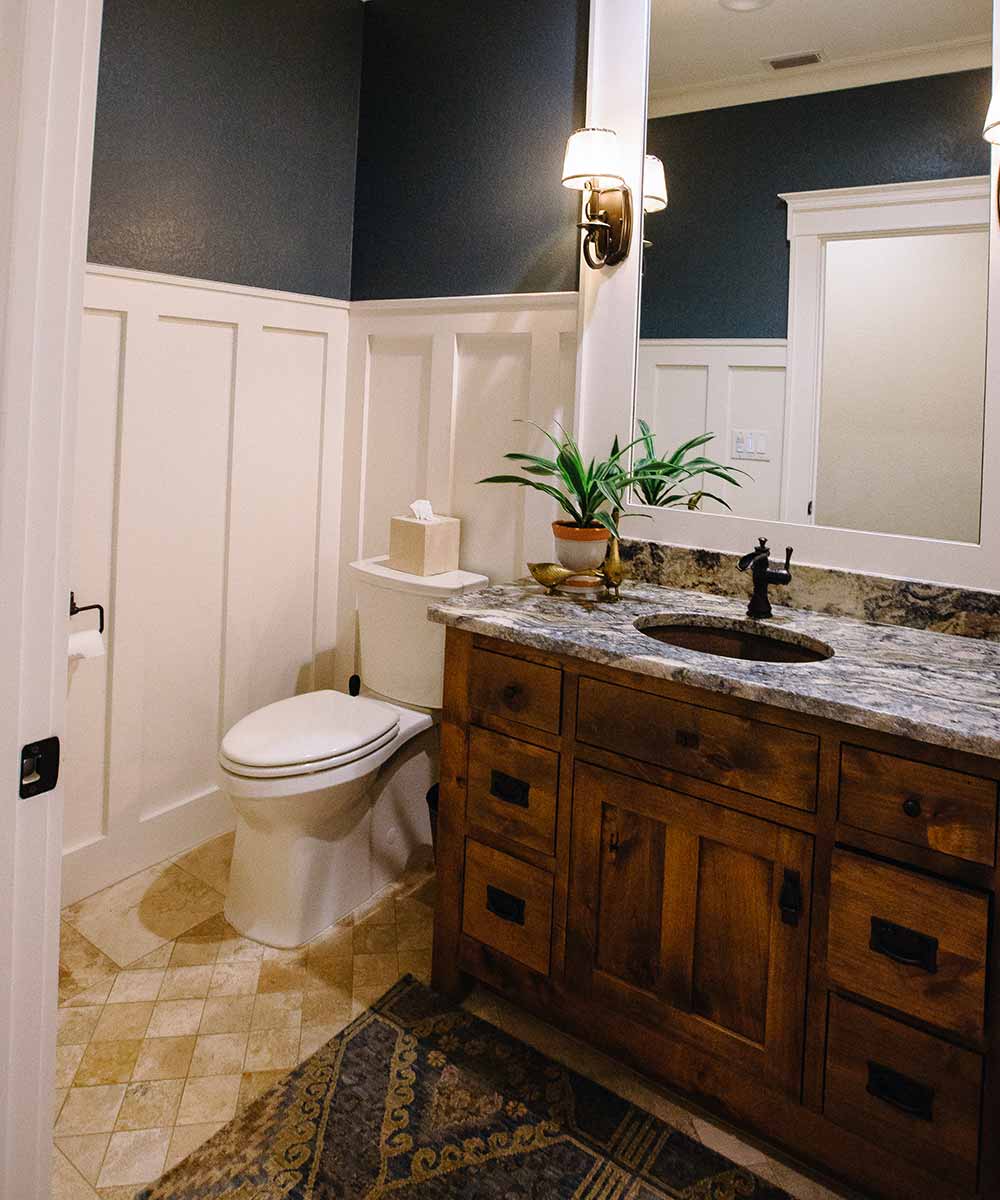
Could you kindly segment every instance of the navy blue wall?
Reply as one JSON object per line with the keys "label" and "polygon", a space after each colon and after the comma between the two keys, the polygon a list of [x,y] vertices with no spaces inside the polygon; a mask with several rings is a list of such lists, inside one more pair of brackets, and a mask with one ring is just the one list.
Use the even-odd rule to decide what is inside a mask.
{"label": "navy blue wall", "polygon": [[105,0],[100,67],[88,257],[95,262],[340,298],[349,298],[363,8],[361,0],[297,0],[279,5],[270,0]]}
{"label": "navy blue wall", "polygon": [[577,231],[579,196],[561,187],[560,174],[566,136],[584,122],[589,0],[371,0],[365,6],[365,47],[355,219],[353,297],[357,299],[493,294],[572,289],[577,285]]}
{"label": "navy blue wall", "polygon": [[647,232],[654,244],[647,254],[643,284],[641,331],[643,337],[695,338],[784,337],[787,333],[789,251],[786,238],[787,210],[778,193],[986,174],[989,170],[989,148],[980,135],[990,96],[990,70],[978,70],[650,120],[647,147],[665,163],[669,193],[669,209],[648,219]]}

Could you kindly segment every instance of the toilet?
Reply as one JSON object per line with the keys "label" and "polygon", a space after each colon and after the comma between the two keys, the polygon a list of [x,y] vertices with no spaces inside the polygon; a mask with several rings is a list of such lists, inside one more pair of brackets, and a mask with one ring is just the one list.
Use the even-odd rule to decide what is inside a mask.
{"label": "toilet", "polygon": [[238,721],[223,738],[219,756],[220,787],[231,797],[238,817],[225,916],[241,934],[279,949],[300,946],[366,902],[371,896],[396,879],[422,854],[429,856],[430,832],[425,797],[438,775],[438,716],[442,701],[445,627],[427,621],[427,605],[485,587],[488,578],[461,570],[425,577],[392,570],[381,557],[350,564],[357,589],[360,695],[326,690],[299,695],[265,706]]}

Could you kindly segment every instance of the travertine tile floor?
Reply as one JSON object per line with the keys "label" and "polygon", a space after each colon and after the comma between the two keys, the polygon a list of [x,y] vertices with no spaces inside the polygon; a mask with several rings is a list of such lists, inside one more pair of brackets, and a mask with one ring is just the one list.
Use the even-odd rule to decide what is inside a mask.
{"label": "travertine tile floor", "polygon": [[[230,834],[121,882],[64,910],[62,930],[52,1200],[131,1200],[136,1191],[188,1155],[264,1089],[333,1036],[404,972],[429,981],[433,912],[433,878],[428,870],[418,870],[300,951],[276,951],[239,936],[222,915],[232,844]],[[800,1200],[836,1200],[835,1195],[685,1108],[631,1072],[486,991],[476,991],[467,1002],[472,1011],[601,1082],[735,1160],[774,1180]]]}

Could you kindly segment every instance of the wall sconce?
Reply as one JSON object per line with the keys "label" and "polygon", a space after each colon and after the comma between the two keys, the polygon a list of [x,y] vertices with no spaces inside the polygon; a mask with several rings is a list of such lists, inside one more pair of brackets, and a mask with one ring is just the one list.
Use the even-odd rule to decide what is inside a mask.
{"label": "wall sconce", "polygon": [[656,156],[649,154],[645,155],[643,192],[643,210],[647,215],[657,213],[666,209],[668,205],[668,195],[663,162]]}
{"label": "wall sconce", "polygon": [[[983,135],[984,140],[995,146],[1000,146],[1000,90],[992,95],[985,121]],[[998,217],[1000,217],[1000,189],[998,189],[997,203],[998,207]]]}
{"label": "wall sconce", "polygon": [[616,133],[612,130],[591,127],[575,131],[567,141],[562,182],[569,189],[588,192],[584,220],[577,226],[586,232],[583,244],[583,253],[588,266],[595,270],[621,263],[628,255],[631,243],[633,219],[631,193],[623,179]]}

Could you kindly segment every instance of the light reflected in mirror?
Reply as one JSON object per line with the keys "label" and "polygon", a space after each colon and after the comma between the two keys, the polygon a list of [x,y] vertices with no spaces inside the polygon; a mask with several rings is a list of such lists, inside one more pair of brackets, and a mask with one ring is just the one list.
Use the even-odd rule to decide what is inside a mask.
{"label": "light reflected in mirror", "polygon": [[[666,207],[643,204],[644,256],[635,417],[649,424],[661,453],[707,431],[716,435],[702,453],[750,473],[739,488],[727,483],[711,488],[739,516],[967,542],[980,540],[991,150],[981,135],[991,92],[991,0],[841,0],[775,0],[763,7],[736,11],[715,0],[652,0],[647,152],[664,164]],[[726,511],[706,498],[704,511]]]}

